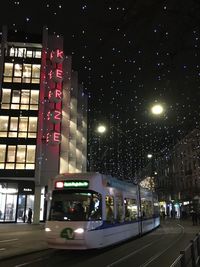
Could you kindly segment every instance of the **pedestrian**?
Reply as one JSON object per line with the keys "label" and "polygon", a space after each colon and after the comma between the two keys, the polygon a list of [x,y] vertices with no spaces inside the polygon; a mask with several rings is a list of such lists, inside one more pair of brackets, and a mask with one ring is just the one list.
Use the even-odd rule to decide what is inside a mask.
{"label": "pedestrian", "polygon": [[27,223],[31,223],[30,224],[32,223],[32,210],[33,209],[29,208],[28,215]]}
{"label": "pedestrian", "polygon": [[192,208],[191,212],[193,225],[197,225],[198,223],[198,217],[197,212],[193,209]]}

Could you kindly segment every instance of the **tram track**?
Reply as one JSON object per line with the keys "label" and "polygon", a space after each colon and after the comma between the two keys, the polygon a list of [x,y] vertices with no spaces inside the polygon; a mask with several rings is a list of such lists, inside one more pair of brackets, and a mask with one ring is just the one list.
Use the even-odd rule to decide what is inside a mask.
{"label": "tram track", "polygon": [[187,244],[191,238],[191,234],[190,229],[186,228],[187,233],[185,232],[185,228],[181,223],[171,222],[164,223],[156,230],[144,235],[140,238],[135,238],[127,242],[104,249],[87,251],[46,250],[45,252],[39,252],[36,254],[31,254],[18,257],[7,264],[7,262],[0,266],[13,267],[55,267],[67,264],[68,267],[90,267],[94,266],[99,267],[123,267],[127,266],[142,267],[168,267],[178,255],[181,247],[181,249]]}

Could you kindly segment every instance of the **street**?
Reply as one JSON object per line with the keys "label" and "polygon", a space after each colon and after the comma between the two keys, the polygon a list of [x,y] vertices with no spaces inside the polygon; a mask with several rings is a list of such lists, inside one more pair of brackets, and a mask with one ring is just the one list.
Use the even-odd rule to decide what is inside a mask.
{"label": "street", "polygon": [[[10,250],[10,258],[3,257],[0,263],[0,267],[18,267],[22,266],[33,267],[43,267],[64,266],[89,267],[95,266],[108,267],[117,266],[121,267],[126,266],[143,267],[147,266],[152,267],[169,267],[179,254],[180,250],[183,250],[199,231],[200,227],[198,226],[192,226],[191,221],[167,220],[161,222],[161,226],[154,231],[139,238],[136,238],[122,244],[119,244],[102,250],[80,251],[71,251],[47,249],[45,242],[44,231],[43,229],[37,229],[34,231],[10,231],[9,236],[5,234],[1,235],[1,241],[6,241],[0,243],[0,255],[6,254],[6,250]],[[20,246],[25,249],[20,254],[14,253],[14,250],[20,250]]]}

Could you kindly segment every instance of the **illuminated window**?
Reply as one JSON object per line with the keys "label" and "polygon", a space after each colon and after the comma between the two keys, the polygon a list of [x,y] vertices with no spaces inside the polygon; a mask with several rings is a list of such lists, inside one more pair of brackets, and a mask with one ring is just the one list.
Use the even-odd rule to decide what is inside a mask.
{"label": "illuminated window", "polygon": [[6,154],[6,145],[0,145],[0,152],[1,150],[0,157],[0,169],[4,169],[5,160]]}
{"label": "illuminated window", "polygon": [[12,82],[13,70],[13,63],[5,63],[4,66],[4,77],[3,81],[6,82]]}
{"label": "illuminated window", "polygon": [[33,56],[33,51],[31,50],[27,50],[26,56],[29,58],[32,58]]}
{"label": "illuminated window", "polygon": [[9,118],[9,116],[0,116],[0,137],[10,137],[17,138],[15,137],[24,138],[36,138],[37,136],[37,117],[10,117],[10,121]]}
{"label": "illuminated window", "polygon": [[0,116],[0,137],[7,137],[8,123],[8,121],[9,117],[7,116]]}
{"label": "illuminated window", "polygon": [[18,48],[18,57],[24,57],[26,53],[26,48]]}
{"label": "illuminated window", "polygon": [[18,135],[19,137],[23,137],[26,138],[27,136],[28,121],[28,117],[20,117],[19,120],[19,131]]}
{"label": "illuminated window", "polygon": [[16,146],[9,145],[8,147],[7,156],[7,162],[15,162],[16,148]]}
{"label": "illuminated window", "polygon": [[[6,82],[10,82],[19,83],[23,82],[24,83],[30,83],[39,84],[40,82],[40,64],[21,64],[15,63],[17,64],[9,63],[5,63],[4,68],[4,77],[3,81]],[[39,56],[39,53],[36,55]]]}
{"label": "illuminated window", "polygon": [[2,101],[0,105],[1,108],[4,109],[9,109],[28,110],[38,110],[39,92],[39,90],[29,90],[21,89],[23,90],[18,90],[4,89],[3,87],[2,92]]}
{"label": "illuminated window", "polygon": [[30,83],[31,73],[31,64],[23,64],[23,78],[22,82],[25,83]]}
{"label": "illuminated window", "polygon": [[1,154],[0,155],[0,169],[35,169],[35,156],[36,146],[34,145],[27,145],[29,146],[23,145],[0,145]]}
{"label": "illuminated window", "polygon": [[10,126],[9,133],[9,137],[17,137],[18,123],[18,117],[11,117],[10,120]]}
{"label": "illuminated window", "polygon": [[17,77],[21,77],[22,75],[22,64],[15,64],[14,67],[14,76]]}
{"label": "illuminated window", "polygon": [[22,90],[21,93],[21,102],[20,109],[27,110],[29,109],[30,92],[30,90]]}
{"label": "illuminated window", "polygon": [[40,79],[40,65],[33,64],[32,67],[32,83],[39,83]]}
{"label": "illuminated window", "polygon": [[35,51],[35,58],[41,58],[41,51]]}
{"label": "illuminated window", "polygon": [[37,117],[29,117],[28,133],[28,137],[31,138],[36,138],[37,126]]}
{"label": "illuminated window", "polygon": [[9,109],[10,100],[11,94],[11,89],[2,89],[2,99],[1,108],[4,109]]}
{"label": "illuminated window", "polygon": [[27,162],[30,163],[34,163],[35,161],[35,145],[28,145],[27,148]]}
{"label": "illuminated window", "polygon": [[19,163],[25,163],[26,150],[26,146],[25,145],[21,145],[17,147],[17,153],[16,162]]}
{"label": "illuminated window", "polygon": [[18,90],[13,90],[12,93],[12,100],[11,109],[19,109],[20,97],[20,91]]}

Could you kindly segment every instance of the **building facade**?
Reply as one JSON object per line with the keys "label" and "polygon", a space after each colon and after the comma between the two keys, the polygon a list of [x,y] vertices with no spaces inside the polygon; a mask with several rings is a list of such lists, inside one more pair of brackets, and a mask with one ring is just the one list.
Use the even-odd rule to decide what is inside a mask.
{"label": "building facade", "polygon": [[3,27],[1,38],[0,71],[0,165],[0,222],[26,222],[28,208],[33,208],[33,222],[37,223],[44,220],[46,215],[46,198],[49,179],[57,174],[67,172],[86,172],[87,154],[87,95],[84,94],[82,86],[78,82],[78,74],[71,69],[71,57],[64,54],[63,47],[64,42],[62,36],[49,35],[48,30],[44,28],[41,35],[36,36],[9,31],[7,27]]}
{"label": "building facade", "polygon": [[154,175],[155,189],[158,194],[161,205],[166,215],[173,216],[174,214],[178,217],[185,216],[181,213],[189,215],[191,209],[195,208],[200,210],[200,129],[195,129],[190,132],[183,138],[167,153],[160,154],[154,160],[153,168],[156,170],[156,175]]}

